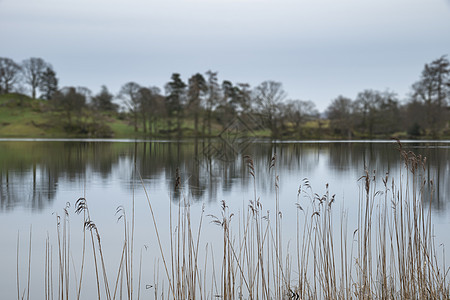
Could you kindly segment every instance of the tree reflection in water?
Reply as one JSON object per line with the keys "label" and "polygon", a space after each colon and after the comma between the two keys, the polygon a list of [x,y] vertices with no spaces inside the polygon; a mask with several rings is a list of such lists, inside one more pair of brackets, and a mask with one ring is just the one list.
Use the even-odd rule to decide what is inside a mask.
{"label": "tree reflection in water", "polygon": [[[347,174],[361,174],[365,168],[379,172],[389,172],[393,174],[399,171],[401,160],[394,143],[334,142],[282,143],[256,142],[242,149],[230,148],[221,139],[208,140],[118,142],[110,141],[0,141],[0,210],[10,210],[18,206],[41,210],[53,202],[60,182],[77,184],[94,175],[105,181],[109,181],[114,173],[128,183],[130,189],[138,180],[132,170],[134,164],[144,180],[153,180],[166,187],[175,202],[185,195],[198,202],[218,202],[219,191],[227,192],[237,185],[247,189],[249,182],[243,155],[252,155],[256,170],[260,172],[257,176],[258,191],[271,193],[272,188],[268,168],[273,153],[277,152],[277,167],[282,179],[297,173],[308,174],[322,165],[324,181],[329,176],[351,180]],[[427,180],[433,179],[434,185],[425,187],[434,190],[433,209],[444,211],[449,201],[450,187],[450,142],[429,142],[427,143],[406,143],[405,148],[427,157]],[[180,185],[175,189],[178,171]]]}

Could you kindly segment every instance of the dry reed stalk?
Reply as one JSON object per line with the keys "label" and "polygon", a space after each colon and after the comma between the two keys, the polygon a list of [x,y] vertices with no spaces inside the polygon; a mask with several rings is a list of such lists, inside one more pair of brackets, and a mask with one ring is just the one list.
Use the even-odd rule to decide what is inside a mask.
{"label": "dry reed stalk", "polygon": [[100,234],[99,234],[97,226],[95,224],[91,223],[90,228],[94,230],[95,230],[96,238],[97,236],[98,248],[99,254],[102,266],[103,281],[104,281],[106,296],[108,300],[111,299],[107,276],[106,272],[106,268],[105,266],[103,253],[101,243]]}
{"label": "dry reed stalk", "polygon": [[70,250],[70,228],[68,208],[70,207],[70,203],[68,201],[64,210],[63,234],[63,245],[64,267],[64,277],[65,285],[64,283],[65,293],[65,299],[69,299],[69,295],[70,275],[70,254],[69,256]]}
{"label": "dry reed stalk", "polygon": [[140,254],[139,263],[139,267],[138,284],[138,294],[137,299],[139,300],[140,298],[141,283],[142,267],[142,249],[141,247]]}
{"label": "dry reed stalk", "polygon": [[[126,216],[125,209],[122,205],[116,208],[116,216],[119,215],[117,221],[123,218],[124,234],[124,244],[120,266],[120,267],[125,269],[124,273],[126,282],[126,287],[128,299],[132,299],[132,272],[131,268],[132,260],[132,256],[130,248],[131,241],[130,240],[130,236],[128,224]],[[123,269],[120,269],[121,275],[123,274]]]}
{"label": "dry reed stalk", "polygon": [[44,291],[45,299],[53,299],[53,293],[52,272],[52,253],[51,249],[50,238],[48,232],[47,233],[47,237],[45,243],[45,248],[44,277],[44,286],[45,284]]}
{"label": "dry reed stalk", "polygon": [[[85,259],[86,241],[86,228],[87,227],[83,226],[83,233],[82,250],[82,254],[80,272],[80,278],[78,286],[77,296],[77,300],[79,300],[81,295],[82,282],[83,278],[84,268]],[[82,209],[83,213],[83,225],[86,221],[86,210],[84,209]],[[77,212],[77,207],[79,207],[79,202],[84,200],[80,200],[80,199],[84,199],[86,198],[81,198],[77,200],[76,205],[76,210]]]}
{"label": "dry reed stalk", "polygon": [[61,241],[60,224],[60,216],[56,214],[57,226],[57,230],[58,250],[59,265],[58,288],[58,292],[60,299],[64,299],[64,291],[63,287],[64,285],[63,281],[64,283],[63,258],[63,254],[61,253],[62,249]]}
{"label": "dry reed stalk", "polygon": [[29,242],[28,262],[28,269],[27,286],[27,299],[29,300],[30,290],[31,272],[31,260],[32,242],[32,225],[30,225]]}
{"label": "dry reed stalk", "polygon": [[144,190],[151,214],[153,223],[154,225],[155,232],[157,236],[158,245],[159,245],[160,252],[163,262],[167,277],[169,281],[169,287],[171,288],[171,292],[174,298],[175,298],[175,289],[173,283],[173,282],[170,278],[166,262],[164,255],[164,252],[162,248],[161,242],[157,225],[150,199],[144,184],[143,181],[142,177],[138,170],[137,170],[141,183],[142,186]]}
{"label": "dry reed stalk", "polygon": [[17,233],[17,238],[16,255],[16,279],[17,295],[17,299],[19,300],[20,298],[20,289],[19,272],[19,247],[20,239],[19,230]]}
{"label": "dry reed stalk", "polygon": [[123,275],[123,264],[126,248],[126,242],[124,242],[124,244],[122,248],[122,252],[120,261],[119,266],[117,273],[115,286],[114,289],[113,299],[117,298],[116,297],[117,289],[119,285],[119,278],[120,280],[122,273]]}

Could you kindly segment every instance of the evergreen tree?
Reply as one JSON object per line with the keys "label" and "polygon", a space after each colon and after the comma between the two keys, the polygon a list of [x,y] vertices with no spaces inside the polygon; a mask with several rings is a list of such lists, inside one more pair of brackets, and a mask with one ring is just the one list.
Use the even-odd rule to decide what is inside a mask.
{"label": "evergreen tree", "polygon": [[412,99],[416,101],[423,102],[425,105],[425,116],[427,128],[433,136],[437,135],[440,128],[443,127],[448,118],[448,111],[446,110],[450,96],[450,63],[446,56],[443,56],[426,65],[421,75],[421,79],[412,86],[413,92]]}
{"label": "evergreen tree", "polygon": [[45,71],[41,74],[41,77],[39,83],[39,89],[41,93],[41,98],[48,100],[50,100],[55,92],[58,90],[58,80],[54,71],[51,67],[47,67]]}
{"label": "evergreen tree", "polygon": [[115,104],[111,101],[115,98],[114,97],[109,91],[108,88],[104,85],[102,85],[101,90],[97,95],[92,98],[94,108],[101,111],[117,111],[117,104]]}
{"label": "evergreen tree", "polygon": [[189,110],[193,112],[194,116],[194,129],[196,134],[198,134],[198,124],[199,114],[201,110],[201,106],[202,96],[206,93],[207,89],[207,85],[205,80],[203,76],[199,73],[197,73],[190,78],[188,82],[188,106]]}
{"label": "evergreen tree", "polygon": [[[166,90],[166,105],[169,117],[175,116],[177,121],[177,130],[180,137],[181,135],[181,128],[183,116],[183,109],[185,104],[186,98],[186,84],[183,82],[178,73],[173,73],[170,82],[166,84],[165,88]],[[169,122],[169,128],[170,126],[170,120]]]}
{"label": "evergreen tree", "polygon": [[207,82],[207,86],[206,109],[206,118],[204,118],[203,133],[205,133],[205,127],[209,128],[208,129],[208,134],[211,135],[212,130],[211,125],[212,113],[218,104],[220,97],[220,87],[218,83],[217,72],[213,72],[209,70],[205,73],[208,77]]}

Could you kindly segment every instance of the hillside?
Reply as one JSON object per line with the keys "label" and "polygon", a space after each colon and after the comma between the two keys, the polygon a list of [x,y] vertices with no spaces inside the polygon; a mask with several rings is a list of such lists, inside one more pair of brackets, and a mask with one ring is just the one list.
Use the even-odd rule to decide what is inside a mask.
{"label": "hillside", "polygon": [[[33,100],[25,95],[17,94],[8,94],[4,95],[0,95],[0,137],[50,137],[53,135],[58,136],[58,130],[49,126],[46,127],[39,124],[47,124],[48,115],[42,111],[45,106],[44,100]],[[61,131],[59,136],[63,136]]]}
{"label": "hillside", "polygon": [[[145,134],[140,125],[136,133],[129,115],[124,113],[108,112],[96,112],[90,109],[84,109],[80,112],[71,112],[72,117],[72,121],[68,123],[67,111],[57,110],[46,100],[38,99],[33,99],[26,95],[15,93],[0,95],[0,138],[128,138],[136,138],[163,137],[168,138],[177,136],[177,132],[172,128],[168,129],[167,120],[159,120],[157,125],[153,124],[159,128]],[[185,120],[182,127],[183,137],[194,137],[193,120]],[[218,135],[222,129],[222,125],[212,124],[212,135]]]}
{"label": "hillside", "polygon": [[[132,129],[123,121],[110,117],[107,122],[101,122],[102,127],[106,133],[104,134],[95,134],[88,132],[78,131],[75,129],[69,131],[64,121],[64,113],[52,110],[51,105],[45,100],[37,99],[33,99],[23,94],[10,94],[0,95],[0,137],[7,138],[62,138],[85,137],[123,137],[132,135]],[[81,118],[76,120],[88,127],[93,125],[93,117],[89,115],[85,115]],[[114,132],[111,127],[115,128]]]}

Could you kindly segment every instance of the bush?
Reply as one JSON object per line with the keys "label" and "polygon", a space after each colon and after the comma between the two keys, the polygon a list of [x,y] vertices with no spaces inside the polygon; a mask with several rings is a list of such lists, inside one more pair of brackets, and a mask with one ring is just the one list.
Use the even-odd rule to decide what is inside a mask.
{"label": "bush", "polygon": [[420,125],[416,122],[411,126],[409,127],[407,131],[408,135],[415,137],[421,136],[421,134],[422,130]]}

